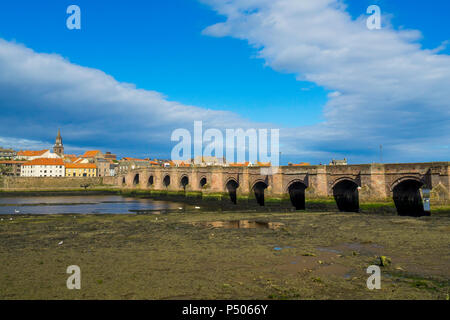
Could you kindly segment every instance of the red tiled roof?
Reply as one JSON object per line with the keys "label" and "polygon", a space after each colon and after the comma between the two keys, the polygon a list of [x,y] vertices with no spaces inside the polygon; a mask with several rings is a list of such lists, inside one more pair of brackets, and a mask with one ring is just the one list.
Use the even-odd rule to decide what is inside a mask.
{"label": "red tiled roof", "polygon": [[246,163],[230,163],[230,166],[235,167],[244,167],[249,166],[249,162],[244,162]]}
{"label": "red tiled roof", "polygon": [[23,163],[23,166],[42,165],[65,165],[64,161],[62,159],[46,158],[39,158],[37,159],[36,159]]}
{"label": "red tiled roof", "polygon": [[19,151],[17,154],[17,156],[40,156],[50,150],[47,149],[45,150],[35,151],[29,150]]}
{"label": "red tiled roof", "polygon": [[303,163],[296,164],[292,164],[292,166],[309,166],[310,164],[311,163],[307,163],[303,162]]}
{"label": "red tiled roof", "polygon": [[150,160],[146,159],[138,159],[129,157],[126,157],[122,158],[122,160],[129,161],[138,161],[147,162]]}
{"label": "red tiled roof", "polygon": [[80,157],[87,158],[92,158],[96,156],[97,154],[101,152],[102,151],[97,150],[93,150],[91,151],[87,151]]}
{"label": "red tiled roof", "polygon": [[181,167],[189,167],[192,166],[188,163],[181,162],[179,165]]}
{"label": "red tiled roof", "polygon": [[0,164],[22,164],[26,162],[27,161],[23,161],[7,160],[3,160],[5,161],[0,161]]}

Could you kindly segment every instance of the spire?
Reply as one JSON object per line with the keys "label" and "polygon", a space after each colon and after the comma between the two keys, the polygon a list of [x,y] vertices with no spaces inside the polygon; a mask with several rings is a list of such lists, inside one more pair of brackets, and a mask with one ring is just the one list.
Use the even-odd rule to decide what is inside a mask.
{"label": "spire", "polygon": [[64,149],[62,141],[61,132],[60,134],[60,130],[58,127],[58,133],[55,142],[55,144],[53,149],[55,153],[59,155],[63,155],[64,153]]}

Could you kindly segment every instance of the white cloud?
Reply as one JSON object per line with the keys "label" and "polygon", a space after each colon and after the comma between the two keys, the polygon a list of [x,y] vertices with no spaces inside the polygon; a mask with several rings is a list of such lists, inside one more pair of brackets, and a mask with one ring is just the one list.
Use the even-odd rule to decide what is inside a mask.
{"label": "white cloud", "polygon": [[[176,128],[185,128],[192,130],[194,120],[203,120],[205,129],[209,127],[222,128],[248,127],[254,125],[235,114],[225,111],[216,111],[170,101],[160,93],[136,88],[133,84],[121,83],[100,70],[78,66],[55,54],[37,53],[25,46],[0,39],[0,137],[0,141],[16,148],[43,147],[51,147],[58,127],[62,128],[65,143],[81,146],[88,146],[122,151],[140,155],[170,155],[171,147],[175,144],[170,141],[171,131]],[[79,150],[72,146],[73,151]]]}
{"label": "white cloud", "polygon": [[204,34],[220,37],[229,36],[246,40],[252,46],[258,49],[259,55],[274,69],[281,72],[295,73],[298,80],[312,82],[333,92],[328,96],[329,100],[324,111],[325,122],[314,126],[284,130],[285,154],[307,155],[312,152],[324,152],[328,155],[345,155],[364,161],[375,160],[379,144],[383,144],[391,161],[449,160],[448,149],[436,147],[450,140],[450,56],[437,54],[440,50],[424,50],[417,42],[421,37],[420,32],[413,30],[395,30],[389,25],[380,30],[367,30],[364,15],[355,20],[351,18],[342,2],[337,0],[228,0],[204,0],[215,10],[226,17],[226,21],[206,28]]}

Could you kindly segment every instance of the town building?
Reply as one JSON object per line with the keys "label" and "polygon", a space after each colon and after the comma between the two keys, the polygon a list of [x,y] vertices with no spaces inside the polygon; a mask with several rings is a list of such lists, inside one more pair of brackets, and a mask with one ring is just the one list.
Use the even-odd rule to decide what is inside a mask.
{"label": "town building", "polygon": [[112,152],[106,152],[104,155],[104,157],[105,159],[114,161],[117,160],[117,156],[116,155],[111,153]]}
{"label": "town building", "polygon": [[330,167],[332,165],[347,165],[348,163],[347,164],[347,160],[345,157],[343,160],[338,160],[334,159],[329,163]]}
{"label": "town building", "polygon": [[101,158],[105,158],[102,152],[98,150],[89,150],[91,151],[86,151],[80,158],[87,159],[91,162],[93,162],[97,159]]}
{"label": "town building", "polygon": [[25,151],[20,150],[17,154],[15,158],[15,160],[25,160],[27,161],[36,159],[41,158],[49,158],[51,155],[49,148],[44,150],[35,151],[31,150],[23,150]]}
{"label": "town building", "polygon": [[5,159],[10,159],[16,156],[16,152],[12,149],[7,149],[0,147],[0,158]]}
{"label": "town building", "polygon": [[61,177],[65,176],[65,164],[63,160],[59,158],[39,158],[32,160],[28,161],[22,164],[21,169],[21,176],[26,177]]}
{"label": "town building", "polygon": [[192,162],[196,165],[205,166],[225,166],[226,164],[227,163],[225,158],[224,157],[220,158],[218,158],[214,156],[198,156],[194,158]]}
{"label": "town building", "polygon": [[[103,176],[111,176],[111,168],[115,169],[114,168],[113,162],[104,158],[98,158],[95,161],[96,166],[97,164],[97,170],[98,176],[102,177]],[[115,175],[114,173],[113,176]]]}
{"label": "town building", "polygon": [[121,173],[127,172],[130,170],[138,169],[142,168],[146,168],[154,166],[158,166],[160,165],[158,162],[149,160],[150,159],[139,159],[128,157],[123,157],[119,162],[119,168],[118,172]]}
{"label": "town building", "polygon": [[3,170],[0,171],[0,175],[11,176],[20,176],[21,174],[21,165],[27,161],[7,160],[1,160],[0,163],[0,167],[3,167]]}
{"label": "town building", "polygon": [[68,177],[96,177],[97,175],[97,167],[95,164],[91,163],[66,163],[65,166],[65,176]]}
{"label": "town building", "polygon": [[301,162],[297,164],[294,164],[289,162],[288,165],[289,166],[299,167],[300,166],[310,166],[310,163],[305,162]]}

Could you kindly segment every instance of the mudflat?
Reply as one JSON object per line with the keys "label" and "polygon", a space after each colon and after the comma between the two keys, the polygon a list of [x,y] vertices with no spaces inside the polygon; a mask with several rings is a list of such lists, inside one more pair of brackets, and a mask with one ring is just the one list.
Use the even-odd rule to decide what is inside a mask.
{"label": "mudflat", "polygon": [[[185,213],[121,215],[1,215],[0,228],[0,299],[441,299],[449,299],[450,287],[450,216],[436,216],[417,218],[369,214],[327,212],[290,212],[278,213],[260,212],[185,212]],[[366,283],[369,276],[366,272],[369,266],[379,264],[382,255],[392,262],[381,268],[381,290],[368,290]],[[81,268],[81,290],[69,290],[65,284],[69,275],[66,271],[71,264]]]}

